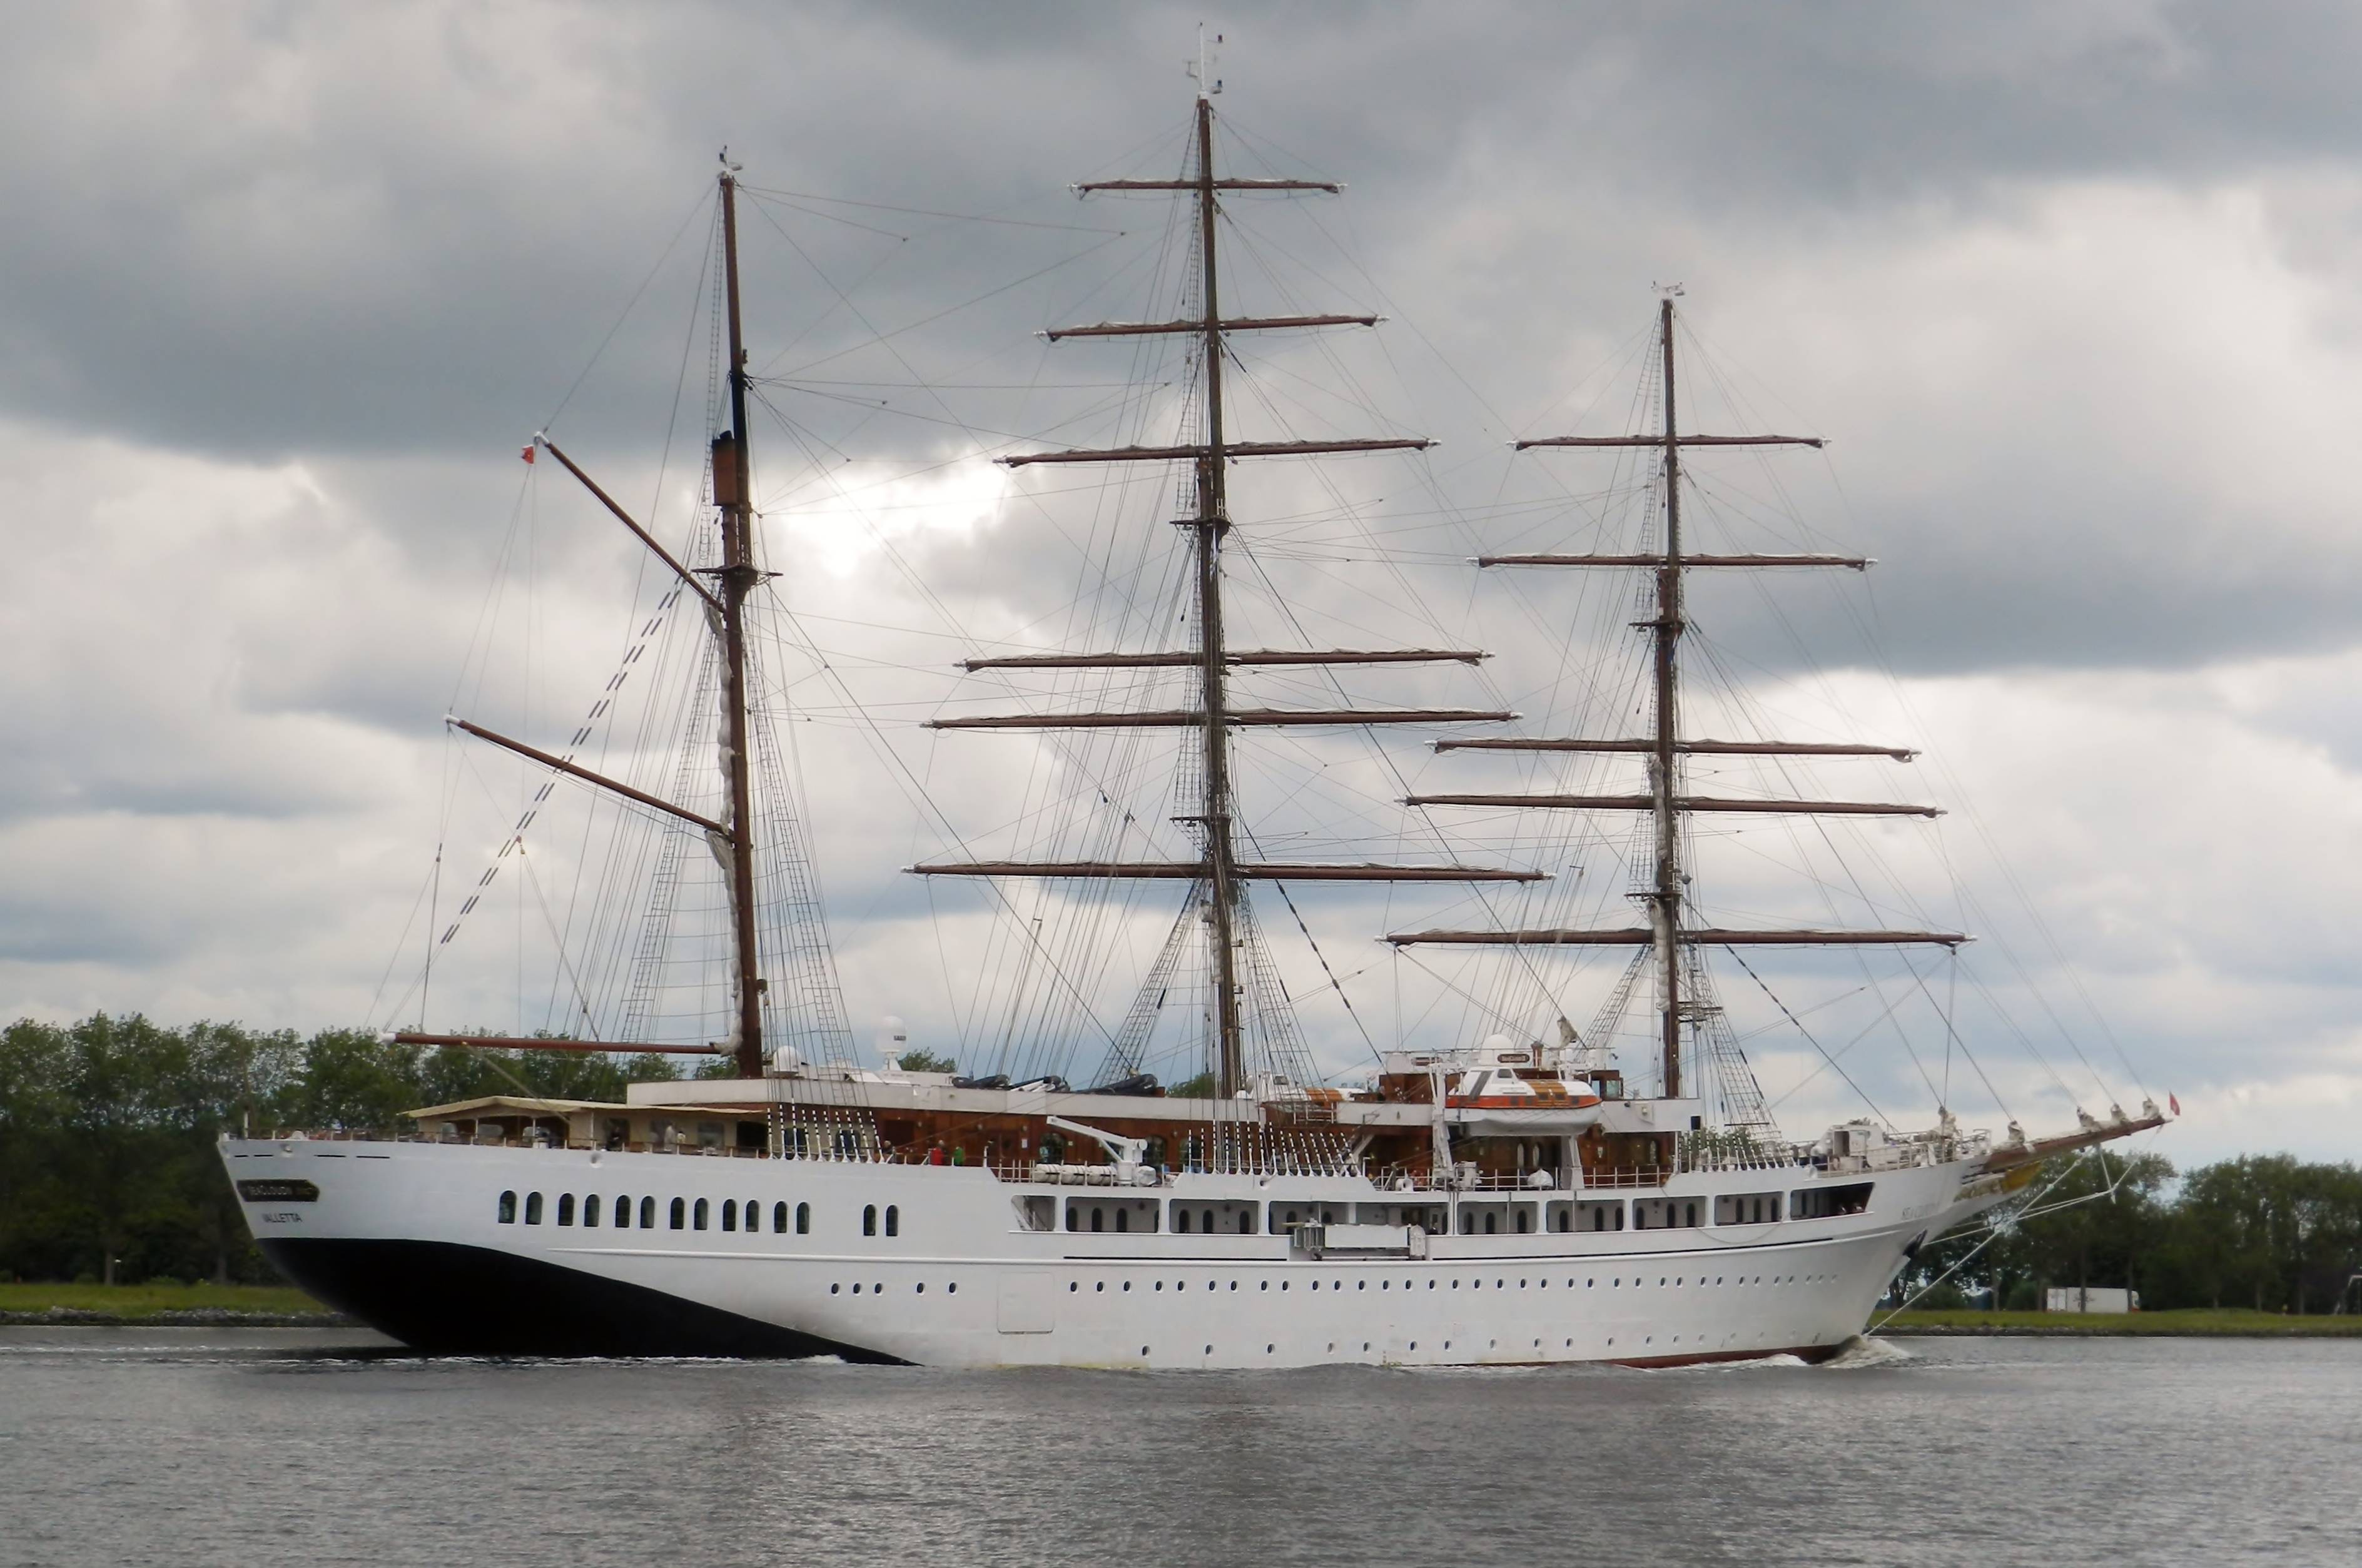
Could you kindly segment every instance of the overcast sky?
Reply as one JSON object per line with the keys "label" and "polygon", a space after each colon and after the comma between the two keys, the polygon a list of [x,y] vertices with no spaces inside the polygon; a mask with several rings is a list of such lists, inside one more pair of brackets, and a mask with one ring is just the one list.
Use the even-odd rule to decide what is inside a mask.
{"label": "overcast sky", "polygon": [[[2342,460],[2362,411],[2362,17],[2333,5],[2204,6],[2094,0],[2082,5],[635,6],[583,5],[11,6],[0,72],[0,1014],[68,1018],[99,1008],[304,1028],[365,1020],[410,983],[415,900],[439,835],[471,882],[507,822],[456,830],[446,708],[471,691],[552,743],[590,705],[656,591],[625,539],[515,454],[544,425],[668,529],[688,526],[681,458],[702,436],[706,341],[690,332],[720,147],[776,196],[746,217],[755,361],[810,447],[764,453],[768,547],[789,603],[893,723],[1013,699],[908,671],[959,657],[958,635],[1047,642],[1084,554],[1046,483],[989,464],[1017,436],[1084,443],[1120,433],[1099,400],[1142,363],[1122,351],[1043,348],[1036,328],[1157,305],[1162,204],[1074,202],[1069,181],[1177,169],[1198,21],[1220,30],[1226,151],[1249,164],[1346,181],[1342,201],[1267,220],[1243,293],[1387,315],[1373,346],[1253,351],[1297,426],[1420,431],[1445,444],[1418,466],[1342,465],[1341,492],[1256,491],[1264,518],[1352,502],[1355,526],[1266,534],[1278,600],[1324,635],[1471,639],[1499,653],[1476,686],[1416,677],[1369,694],[1573,713],[1551,589],[1475,585],[1461,557],[1574,538],[1591,482],[1502,449],[1514,435],[1621,428],[1658,283],[1682,281],[1705,417],[1753,415],[1835,441],[1776,481],[1816,542],[1880,558],[1870,581],[1701,598],[1768,712],[1878,725],[1928,752],[1915,776],[1865,786],[1950,806],[1940,840],[1892,839],[1893,868],[1935,874],[1921,908],[1989,938],[1976,960],[2033,1043],[1996,1018],[1966,1032],[2005,1108],[2039,1123],[2106,1100],[2046,1077],[2086,1051],[2112,1093],[2177,1092],[2189,1116],[2158,1147],[2180,1161],[2273,1147],[2347,1158],[2361,1112],[2362,542]],[[804,672],[818,720],[799,744],[857,1030],[889,1010],[975,1061],[995,1024],[906,974],[992,919],[982,897],[917,889],[895,868],[948,847],[823,678]],[[1350,900],[1307,911],[1371,1022],[1460,1028],[1463,1017],[1396,1006],[1371,936],[1428,911]],[[994,738],[953,765],[974,847],[1023,810],[1037,749]],[[1379,536],[1403,544],[1418,613],[1389,626],[1329,560]],[[1808,1055],[1766,1041],[1763,1075],[1802,1121],[1849,1108]],[[1874,1040],[1847,1064],[1898,1118],[1932,1113],[1926,1081]],[[488,963],[432,1022],[512,1021]],[[1356,1066],[1350,1020],[1306,1010],[1330,1066]],[[1485,788],[1513,777],[1407,758],[1420,785]],[[1299,391],[1333,370],[1351,397]]]}

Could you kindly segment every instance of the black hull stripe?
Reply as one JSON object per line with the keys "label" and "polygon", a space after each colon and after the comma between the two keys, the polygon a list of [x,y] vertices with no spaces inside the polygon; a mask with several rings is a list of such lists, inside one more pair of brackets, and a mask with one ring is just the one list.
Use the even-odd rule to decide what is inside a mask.
{"label": "black hull stripe", "polygon": [[656,1290],[488,1248],[416,1240],[270,1240],[259,1243],[271,1264],[316,1298],[418,1351],[427,1353],[529,1356],[673,1356],[796,1358],[833,1355],[853,1362],[898,1364],[900,1358],[790,1330]]}

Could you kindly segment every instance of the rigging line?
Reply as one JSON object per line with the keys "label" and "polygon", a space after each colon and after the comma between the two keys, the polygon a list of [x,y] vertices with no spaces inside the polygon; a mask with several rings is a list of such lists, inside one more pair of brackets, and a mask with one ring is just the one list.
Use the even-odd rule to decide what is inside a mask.
{"label": "rigging line", "polygon": [[[1865,1335],[1877,1333],[1897,1315],[1956,1273],[2008,1231],[1999,1223],[1990,1227],[1987,1236],[1950,1266],[1865,1331]],[[2067,1179],[2082,1159],[2082,1151],[2078,1151],[2076,1157],[2066,1165],[2056,1177],[2026,1201],[2025,1208],[2030,1209]],[[2052,1211],[2103,1196],[2113,1198],[2117,1185],[2113,1181],[2104,1193],[2097,1193],[2057,1206]],[[2103,1171],[2107,1170],[2103,1158]]]}
{"label": "rigging line", "polygon": [[1440,975],[1407,948],[1397,948],[1398,953],[1448,990],[1459,996],[1479,1012],[1507,1027],[1514,1032],[1525,1027],[1518,1019],[1503,1011]]}
{"label": "rigging line", "polygon": [[576,1002],[590,1039],[596,1042],[600,1037],[588,998],[581,985],[579,977],[567,955],[564,943],[538,878],[538,875],[526,852],[524,837],[521,832],[516,836],[520,867],[524,873],[524,879],[531,888],[546,928],[553,939],[556,961],[560,971],[574,988]]}
{"label": "rigging line", "polygon": [[[1288,893],[1284,881],[1275,881],[1272,885],[1277,890],[1330,982],[1330,988],[1335,989],[1348,1015],[1352,1017],[1374,1059],[1384,1066],[1384,1057],[1321,949]],[[1260,859],[1267,860],[1268,856],[1251,827],[1243,824],[1249,843]],[[1286,1002],[1292,1007],[1306,998],[1285,998]]]}
{"label": "rigging line", "polygon": [[[419,907],[426,902],[430,887],[436,880],[439,872],[439,845],[436,863],[423,878],[401,933],[393,946],[388,963],[373,993],[371,1001],[365,1016],[373,1021],[381,1016],[378,1010],[395,966],[399,964],[410,933],[414,929]],[[431,944],[434,919],[430,915],[429,938]]]}
{"label": "rigging line", "polygon": [[[953,845],[966,854],[974,854],[946,817],[927,794],[915,777],[871,720],[862,732],[868,736],[916,793],[915,803],[935,818]],[[808,636],[796,649],[812,659],[828,676],[853,712],[862,712],[856,700]],[[1084,1014],[1107,1040],[1114,1037],[1054,961],[1051,970],[1074,991]],[[778,607],[778,624],[794,627],[800,638],[801,629],[793,612],[782,604]],[[1023,920],[995,879],[985,879],[1010,911],[1023,925]]]}
{"label": "rigging line", "polygon": [[886,332],[877,333],[873,338],[804,362],[783,371],[766,370],[774,379],[798,379],[803,372],[837,360],[953,315],[1095,254],[1123,236],[1119,235],[1091,246],[1073,256],[1049,264],[964,302]]}
{"label": "rigging line", "polygon": [[[1860,1087],[1838,1065],[1837,1060],[1805,1026],[1801,1020],[1733,947],[1726,946],[1724,950],[1730,955],[1798,1032],[1805,1038],[1824,1058],[1825,1062],[1859,1095],[1875,1116],[1892,1131],[1894,1124]],[[1792,1089],[1782,1097],[1782,1102],[1795,1091]]]}
{"label": "rigging line", "polygon": [[[835,197],[741,183],[738,188],[741,192],[760,198],[780,199],[785,205],[791,201],[817,202],[964,222],[1059,231],[1122,235],[1130,231],[1087,225],[1072,225],[959,213]],[[811,215],[834,217],[827,213],[815,213]],[[909,236],[894,235],[896,238],[908,239]],[[833,218],[844,224],[851,220]]]}
{"label": "rigging line", "polygon": [[541,424],[544,429],[554,424],[571,401],[629,317],[638,303],[671,255],[700,210],[714,198],[711,192],[702,188],[658,259],[626,302],[618,316],[563,396]]}

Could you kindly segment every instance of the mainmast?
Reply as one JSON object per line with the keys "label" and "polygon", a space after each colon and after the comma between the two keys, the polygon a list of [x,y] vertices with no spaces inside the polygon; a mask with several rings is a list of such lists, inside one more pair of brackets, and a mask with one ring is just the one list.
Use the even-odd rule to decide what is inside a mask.
{"label": "mainmast", "polygon": [[1228,525],[1225,484],[1226,449],[1222,397],[1224,348],[1219,304],[1217,225],[1219,212],[1214,178],[1210,89],[1201,72],[1196,112],[1198,166],[1197,193],[1200,249],[1205,449],[1197,463],[1195,536],[1202,713],[1202,833],[1209,889],[1209,928],[1217,1044],[1215,1089],[1223,1099],[1236,1095],[1243,1081],[1243,1059],[1237,975],[1237,889],[1232,822],[1220,549]]}
{"label": "mainmast", "polygon": [[712,448],[712,485],[723,525],[720,616],[724,658],[721,722],[730,794],[727,843],[734,934],[736,1016],[734,1043],[739,1074],[745,1078],[763,1076],[762,981],[756,937],[745,602],[762,575],[753,563],[746,361],[743,340],[737,255],[734,172],[726,164],[718,179],[723,219],[731,428],[715,438]]}
{"label": "mainmast", "polygon": [[1240,958],[1245,885],[1253,881],[1480,882],[1540,880],[1541,873],[1462,866],[1242,863],[1237,856],[1237,810],[1230,736],[1233,728],[1505,722],[1516,716],[1507,712],[1343,708],[1311,710],[1231,706],[1226,682],[1231,668],[1474,661],[1484,656],[1469,649],[1229,649],[1225,643],[1221,551],[1231,527],[1227,494],[1229,464],[1247,458],[1422,449],[1432,444],[1415,436],[1266,441],[1233,439],[1227,426],[1224,391],[1229,333],[1375,326],[1374,315],[1222,316],[1218,244],[1222,193],[1339,193],[1330,182],[1222,177],[1217,172],[1211,97],[1220,88],[1200,61],[1193,125],[1194,169],[1180,180],[1111,180],[1080,185],[1077,192],[1185,193],[1195,200],[1201,310],[1196,317],[1159,322],[1111,322],[1053,329],[1049,339],[1181,335],[1196,339],[1203,364],[1198,440],[1167,446],[1034,452],[1002,458],[1005,466],[1188,461],[1194,479],[1194,513],[1178,524],[1191,531],[1198,635],[1195,649],[1164,651],[1065,653],[970,659],[967,669],[1197,668],[1198,692],[1195,709],[982,716],[932,721],[934,728],[981,730],[1192,728],[1198,733],[1203,783],[1195,827],[1202,848],[1197,861],[980,861],[926,864],[910,867],[916,874],[1095,879],[1185,878],[1205,886],[1216,1093],[1229,1099],[1247,1086]]}
{"label": "mainmast", "polygon": [[1672,295],[1661,299],[1660,328],[1663,387],[1664,551],[1658,573],[1658,613],[1654,627],[1653,690],[1655,712],[1655,749],[1650,767],[1656,850],[1650,922],[1659,972],[1663,1094],[1668,1098],[1681,1098],[1682,972],[1679,948],[1682,884],[1677,795],[1677,650],[1683,629],[1680,493]]}

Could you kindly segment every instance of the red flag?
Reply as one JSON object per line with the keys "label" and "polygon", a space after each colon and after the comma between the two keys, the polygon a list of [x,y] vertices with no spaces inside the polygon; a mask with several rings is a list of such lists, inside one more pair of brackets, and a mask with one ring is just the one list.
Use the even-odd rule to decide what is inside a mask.
{"label": "red flag", "polygon": [[2173,1114],[2178,1117],[2181,1112],[2177,1098],[2169,1092],[2169,1104]]}
{"label": "red flag", "polygon": [[534,464],[536,460],[535,449],[535,446],[529,444],[521,449],[521,458],[529,465]]}

